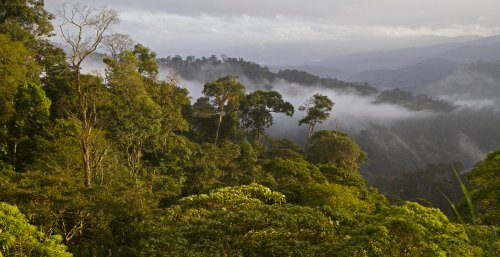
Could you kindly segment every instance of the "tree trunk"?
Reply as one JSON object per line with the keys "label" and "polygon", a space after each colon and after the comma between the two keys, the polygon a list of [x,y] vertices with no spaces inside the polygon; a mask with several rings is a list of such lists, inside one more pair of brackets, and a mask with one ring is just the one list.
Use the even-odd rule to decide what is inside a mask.
{"label": "tree trunk", "polygon": [[216,134],[215,138],[214,145],[217,145],[219,137],[219,132],[221,124],[223,117],[223,111],[224,111],[223,107],[222,107],[219,112],[219,116],[217,125]]}
{"label": "tree trunk", "polygon": [[78,64],[75,68],[75,77],[77,96],[79,117],[81,124],[82,129],[82,133],[80,141],[82,153],[83,168],[85,177],[85,188],[92,188],[92,176],[90,148],[90,144],[91,126],[88,114],[87,105],[87,101],[85,93],[82,91],[80,83],[80,68]]}
{"label": "tree trunk", "polygon": [[13,164],[13,168],[14,172],[16,170],[17,158],[17,143],[18,145],[17,139],[15,142],[14,140],[13,153],[13,158],[12,162]]}
{"label": "tree trunk", "polygon": [[312,136],[314,128],[314,125],[313,124],[309,124],[307,140],[306,147],[305,151],[304,158],[307,160],[309,148],[310,147],[310,143]]}
{"label": "tree trunk", "polygon": [[259,129],[257,129],[256,140],[256,141],[260,141],[261,130]]}
{"label": "tree trunk", "polygon": [[87,188],[91,188],[92,186],[92,178],[91,161],[89,145],[89,141],[87,136],[83,136],[85,137],[81,139],[82,153],[83,161],[83,165],[85,177],[85,187]]}

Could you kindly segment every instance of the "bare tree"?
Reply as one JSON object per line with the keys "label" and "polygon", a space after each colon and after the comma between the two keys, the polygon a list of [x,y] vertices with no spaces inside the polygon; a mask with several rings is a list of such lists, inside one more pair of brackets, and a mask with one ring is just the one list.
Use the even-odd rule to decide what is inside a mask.
{"label": "bare tree", "polygon": [[133,48],[134,42],[129,35],[119,34],[120,33],[116,33],[104,37],[103,42],[105,49],[111,54],[112,58],[116,60],[118,55],[123,52],[126,51],[131,51]]}
{"label": "bare tree", "polygon": [[61,36],[71,49],[69,56],[70,63],[74,72],[74,77],[77,100],[77,116],[81,123],[82,131],[80,137],[80,141],[85,179],[85,187],[89,188],[92,187],[92,177],[91,142],[90,142],[92,130],[96,119],[95,102],[92,98],[92,94],[82,87],[80,79],[80,71],[83,61],[97,49],[111,25],[118,23],[118,15],[116,11],[104,7],[96,8],[75,4],[68,11],[64,4],[60,10],[59,15],[62,20],[60,26]]}

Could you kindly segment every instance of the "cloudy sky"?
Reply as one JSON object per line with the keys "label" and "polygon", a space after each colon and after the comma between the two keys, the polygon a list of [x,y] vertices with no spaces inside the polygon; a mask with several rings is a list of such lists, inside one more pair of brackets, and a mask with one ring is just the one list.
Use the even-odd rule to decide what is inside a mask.
{"label": "cloudy sky", "polygon": [[89,5],[105,5],[119,12],[121,22],[114,31],[131,35],[135,40],[151,47],[161,56],[176,54],[186,55],[193,54],[198,55],[212,53],[226,49],[250,47],[261,45],[301,44],[306,42],[328,42],[333,44],[357,46],[356,51],[369,51],[371,45],[379,46],[391,41],[417,42],[419,38],[434,38],[468,36],[472,35],[485,36],[500,34],[500,0],[333,0],[253,0],[249,1],[229,0],[82,0],[46,0],[47,9],[55,13],[61,4],[78,2]]}

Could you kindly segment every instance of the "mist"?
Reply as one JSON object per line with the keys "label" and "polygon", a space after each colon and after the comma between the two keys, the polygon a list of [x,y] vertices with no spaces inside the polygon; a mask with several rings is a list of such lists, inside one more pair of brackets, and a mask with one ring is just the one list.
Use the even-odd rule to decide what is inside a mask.
{"label": "mist", "polygon": [[[497,104],[494,97],[488,98],[488,94],[478,94],[484,91],[478,88],[478,93],[460,93],[461,78],[468,75],[470,83],[480,76],[458,73],[444,81],[438,81],[440,87],[428,88],[433,94],[460,106],[451,112],[441,112],[426,110],[415,111],[398,104],[384,103],[377,102],[377,94],[363,96],[354,90],[346,90],[330,89],[320,85],[306,85],[289,82],[283,79],[277,79],[272,82],[265,80],[245,77],[238,67],[205,65],[194,79],[185,79],[175,71],[160,65],[159,78],[163,80],[176,79],[179,86],[188,89],[192,104],[202,95],[203,85],[207,82],[229,74],[239,75],[239,81],[246,86],[246,93],[258,90],[274,90],[280,92],[285,100],[293,104],[296,111],[292,118],[281,114],[274,114],[274,124],[266,130],[266,134],[276,139],[288,139],[302,146],[305,145],[306,126],[298,126],[298,121],[306,114],[297,110],[308,98],[317,93],[328,96],[335,104],[328,120],[316,125],[315,130],[337,130],[349,134],[368,154],[369,160],[363,167],[364,176],[370,181],[377,177],[404,173],[424,168],[428,163],[447,163],[455,161],[461,161],[466,168],[470,168],[490,150],[500,147],[500,114],[490,107]],[[89,60],[84,69],[88,71],[98,71],[103,75],[104,65],[96,60]],[[480,85],[495,91],[495,79],[484,77]]]}
{"label": "mist", "polygon": [[[376,103],[376,95],[367,96],[363,96],[354,91],[340,91],[326,88],[319,85],[311,86],[288,82],[282,79],[274,82],[267,82],[257,84],[252,80],[244,76],[239,76],[239,80],[246,88],[247,94],[256,90],[275,90],[282,94],[283,98],[294,106],[296,111],[293,117],[276,114],[274,116],[275,124],[266,131],[271,135],[276,135],[276,131],[280,130],[282,126],[290,127],[288,123],[298,124],[298,120],[305,114],[298,111],[298,107],[304,104],[307,99],[315,94],[320,94],[328,96],[334,103],[334,107],[329,119],[322,124],[318,125],[318,129],[335,129],[335,127],[349,131],[358,131],[367,129],[373,124],[387,125],[399,120],[408,119],[423,118],[434,114],[429,111],[413,111],[397,105],[381,103]],[[175,75],[174,71],[164,68],[160,69],[160,77],[164,78],[173,77],[178,77],[180,86],[187,89],[190,97],[194,100],[202,96],[203,84],[214,78],[201,79],[206,82],[195,80],[187,80]],[[230,72],[226,72],[220,67],[217,72],[223,74],[233,74]]]}
{"label": "mist", "polygon": [[[434,112],[429,110],[415,111],[396,104],[382,103],[376,103],[377,95],[360,95],[357,91],[328,89],[319,85],[306,85],[288,82],[282,79],[271,82],[267,81],[257,83],[253,80],[240,75],[239,79],[246,87],[247,93],[260,89],[267,90],[274,90],[280,92],[285,100],[293,104],[296,111],[292,118],[281,114],[274,114],[274,124],[266,130],[266,134],[276,139],[288,139],[302,146],[306,145],[306,126],[298,126],[298,121],[306,114],[297,110],[308,98],[317,93],[326,95],[335,103],[329,119],[315,127],[315,131],[324,130],[337,130],[347,133],[358,142],[364,151],[368,152],[369,161],[364,167],[364,174],[368,179],[383,175],[399,174],[423,168],[430,163],[448,163],[454,161],[462,161],[465,167],[470,168],[478,161],[491,149],[498,147],[499,135],[491,141],[485,141],[481,136],[496,134],[492,131],[482,131],[477,135],[477,128],[471,128],[463,125],[463,120],[469,120],[474,123],[480,124],[484,121],[489,121],[491,128],[500,128],[500,121],[497,113],[485,112],[481,109],[472,110],[464,105],[449,113]],[[202,76],[195,80],[188,80],[178,77],[180,86],[188,89],[190,97],[194,101],[201,96],[204,83],[214,79],[213,74],[207,73],[211,76]],[[220,66],[217,70],[218,75],[226,74],[235,74],[233,69],[224,71]],[[162,69],[160,73],[165,77],[173,72],[167,69]],[[209,71],[212,67],[206,67],[201,70]]]}
{"label": "mist", "polygon": [[497,111],[500,111],[500,77],[498,73],[500,65],[497,61],[497,63],[477,63],[465,66],[457,70],[450,75],[440,80],[414,89],[414,92],[427,94],[459,105],[477,109],[486,108],[491,108]]}

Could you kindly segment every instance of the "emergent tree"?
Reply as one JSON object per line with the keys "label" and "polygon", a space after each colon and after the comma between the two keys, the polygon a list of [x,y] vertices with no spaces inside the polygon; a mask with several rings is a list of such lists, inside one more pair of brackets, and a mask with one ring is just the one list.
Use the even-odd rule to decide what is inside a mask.
{"label": "emergent tree", "polygon": [[219,133],[221,124],[224,117],[228,108],[237,108],[242,97],[244,93],[245,88],[242,84],[238,82],[237,77],[230,75],[208,83],[204,84],[203,94],[210,99],[212,103],[217,109],[217,116],[218,114],[216,133],[214,143],[216,146],[219,139]]}
{"label": "emergent tree", "polygon": [[334,103],[326,95],[316,94],[309,98],[304,105],[299,107],[299,111],[304,111],[307,113],[305,117],[299,121],[299,126],[303,124],[308,124],[308,130],[306,147],[304,157],[307,158],[309,148],[311,139],[314,131],[314,128],[317,123],[321,123],[325,120],[329,118],[330,113],[328,113],[332,110]]}
{"label": "emergent tree", "polygon": [[259,140],[261,134],[265,129],[273,124],[273,118],[272,113],[282,113],[288,116],[292,116],[294,112],[294,108],[292,104],[283,100],[282,95],[275,91],[267,91],[257,90],[247,95],[242,105],[242,117],[243,125],[251,130],[252,133],[256,140]]}
{"label": "emergent tree", "polygon": [[87,57],[94,53],[104,38],[107,30],[114,24],[118,23],[118,16],[116,11],[102,7],[98,9],[82,5],[74,4],[69,12],[64,4],[60,11],[60,17],[62,21],[60,28],[62,38],[69,46],[71,50],[69,56],[69,60],[74,73],[74,79],[76,94],[77,116],[81,124],[81,131],[80,142],[82,153],[83,167],[85,175],[85,187],[92,187],[91,150],[91,146],[90,142],[92,130],[96,119],[95,104],[96,99],[94,99],[88,89],[83,88],[80,78],[81,73],[80,69],[82,64]]}

